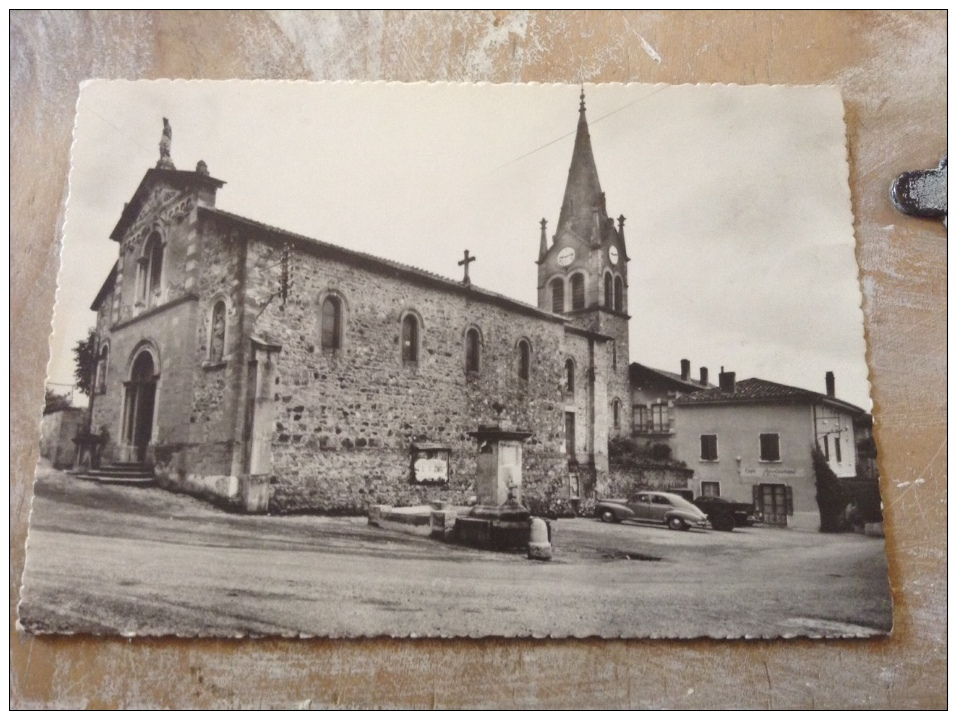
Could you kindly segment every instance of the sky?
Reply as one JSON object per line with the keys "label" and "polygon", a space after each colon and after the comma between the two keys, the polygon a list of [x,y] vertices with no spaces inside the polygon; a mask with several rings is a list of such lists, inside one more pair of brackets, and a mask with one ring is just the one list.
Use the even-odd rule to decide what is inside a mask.
{"label": "sky", "polygon": [[[50,383],[73,382],[73,347],[95,321],[90,305],[119,252],[109,235],[146,171],[156,164],[164,116],[172,125],[172,158],[178,169],[191,170],[204,159],[212,176],[224,181],[216,207],[310,237],[405,263],[458,280],[465,248],[476,258],[469,271],[474,284],[535,305],[540,219],[549,219],[549,238],[557,225],[577,125],[580,87],[565,85],[428,84],[180,81],[147,82],[94,81],[83,84],[78,105],[49,372]],[[584,85],[593,151],[610,215],[624,214],[628,254],[631,360],[676,372],[683,357],[715,374],[723,367],[743,378],[756,377],[823,392],[825,371],[835,371],[838,397],[870,410],[861,299],[855,255],[842,103],[837,88],[705,85]]]}

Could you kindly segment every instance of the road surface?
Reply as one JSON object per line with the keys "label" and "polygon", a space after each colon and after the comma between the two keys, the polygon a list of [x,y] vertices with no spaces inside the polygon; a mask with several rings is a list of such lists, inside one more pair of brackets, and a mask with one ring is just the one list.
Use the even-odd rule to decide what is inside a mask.
{"label": "road surface", "polygon": [[248,516],[223,512],[202,501],[157,489],[134,489],[83,482],[41,464],[36,487],[20,616],[27,630],[135,635],[272,636],[470,636],[741,637],[874,635],[890,630],[891,609],[883,540],[851,534],[831,535],[756,527],[725,533],[714,531],[675,532],[663,527],[569,519],[554,521],[555,560],[535,563],[520,555],[479,551],[367,526],[364,518]]}

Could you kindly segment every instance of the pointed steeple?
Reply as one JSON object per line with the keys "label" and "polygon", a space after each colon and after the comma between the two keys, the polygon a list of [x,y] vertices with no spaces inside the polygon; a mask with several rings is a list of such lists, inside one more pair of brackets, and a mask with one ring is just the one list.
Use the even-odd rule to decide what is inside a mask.
{"label": "pointed steeple", "polygon": [[582,89],[580,100],[579,118],[574,148],[556,234],[560,236],[568,230],[585,241],[591,242],[600,240],[603,228],[608,218],[591,145],[586,115],[584,90]]}

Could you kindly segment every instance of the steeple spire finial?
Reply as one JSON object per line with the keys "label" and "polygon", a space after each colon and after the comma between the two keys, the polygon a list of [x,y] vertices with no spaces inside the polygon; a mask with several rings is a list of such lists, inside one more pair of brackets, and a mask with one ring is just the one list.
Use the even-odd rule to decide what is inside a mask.
{"label": "steeple spire finial", "polygon": [[580,114],[584,115],[585,111],[585,96],[583,83],[581,84],[580,105]]}
{"label": "steeple spire finial", "polygon": [[539,257],[538,264],[542,263],[548,250],[547,239],[547,219],[543,217],[539,224],[541,228],[540,241]]}

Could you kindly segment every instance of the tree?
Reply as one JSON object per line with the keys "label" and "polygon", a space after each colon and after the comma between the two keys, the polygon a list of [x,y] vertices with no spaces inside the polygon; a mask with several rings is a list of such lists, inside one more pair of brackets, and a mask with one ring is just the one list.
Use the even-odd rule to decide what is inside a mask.
{"label": "tree", "polygon": [[70,396],[65,394],[58,394],[48,387],[45,392],[45,401],[44,414],[46,414],[72,407],[72,401]]}
{"label": "tree", "polygon": [[79,340],[73,350],[75,357],[75,367],[74,374],[77,390],[88,396],[92,394],[95,377],[96,358],[95,345],[95,330],[90,328],[87,338]]}

